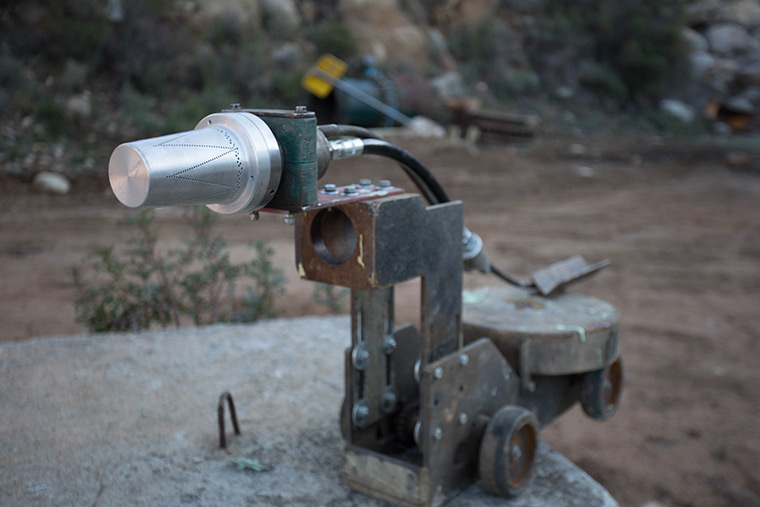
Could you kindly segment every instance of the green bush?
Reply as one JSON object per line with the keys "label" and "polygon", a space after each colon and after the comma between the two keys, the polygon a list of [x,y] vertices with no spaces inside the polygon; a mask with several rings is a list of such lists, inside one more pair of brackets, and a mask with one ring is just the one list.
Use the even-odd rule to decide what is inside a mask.
{"label": "green bush", "polygon": [[[240,265],[231,263],[224,241],[212,232],[216,217],[207,208],[193,208],[188,217],[192,232],[191,238],[182,246],[163,254],[159,251],[158,238],[153,227],[154,213],[144,210],[125,221],[138,234],[130,240],[132,250],[127,257],[119,257],[112,246],[97,248],[83,260],[83,265],[71,270],[77,294],[74,303],[77,321],[86,325],[90,332],[139,330],[148,328],[155,324],[162,326],[173,325],[178,326],[187,321],[200,325],[222,322],[248,322],[276,316],[274,305],[275,298],[284,292],[285,279],[282,270],[272,265],[273,250],[261,242],[254,244],[255,256],[250,262]],[[248,281],[244,298],[236,297],[236,284]]]}

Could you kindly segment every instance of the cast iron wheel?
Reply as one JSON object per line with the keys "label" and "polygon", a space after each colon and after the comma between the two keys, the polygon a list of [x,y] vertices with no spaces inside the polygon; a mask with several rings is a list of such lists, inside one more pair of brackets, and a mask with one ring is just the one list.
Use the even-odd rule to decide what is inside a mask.
{"label": "cast iron wheel", "polygon": [[584,374],[582,381],[580,399],[583,410],[590,417],[600,420],[606,420],[612,417],[618,409],[620,403],[624,379],[624,372],[622,358],[618,357],[613,363],[603,369]]}
{"label": "cast iron wheel", "polygon": [[538,441],[538,423],[532,412],[522,407],[514,406],[506,406],[497,412],[488,424],[480,446],[479,465],[479,473],[484,486],[491,493],[505,497],[513,497],[519,495],[530,482]]}

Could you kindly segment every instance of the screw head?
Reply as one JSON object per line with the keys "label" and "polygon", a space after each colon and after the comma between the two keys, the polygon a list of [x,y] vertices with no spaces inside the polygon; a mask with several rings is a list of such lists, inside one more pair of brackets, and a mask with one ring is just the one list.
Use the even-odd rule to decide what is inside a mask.
{"label": "screw head", "polygon": [[241,109],[241,105],[238,103],[233,103],[230,105],[230,109],[235,110],[239,110]]}
{"label": "screw head", "polygon": [[349,185],[345,187],[344,188],[342,193],[345,195],[352,195],[356,194],[356,190],[354,186],[353,185]]}
{"label": "screw head", "polygon": [[458,416],[458,420],[460,425],[465,425],[468,421],[468,417],[466,413],[465,412],[461,412]]}
{"label": "screw head", "polygon": [[463,366],[466,366],[469,362],[469,356],[466,354],[461,354],[459,357],[459,364]]}
{"label": "screw head", "polygon": [[392,335],[387,335],[384,339],[383,347],[383,351],[386,355],[390,355],[395,351],[397,347],[397,343],[395,339]]}
{"label": "screw head", "polygon": [[386,413],[391,413],[396,406],[397,400],[397,395],[395,389],[391,386],[386,386],[384,389],[381,400],[381,404],[382,410]]}
{"label": "screw head", "polygon": [[355,369],[362,371],[367,368],[371,355],[369,347],[366,342],[362,342],[353,349],[352,354],[352,363]]}
{"label": "screw head", "polygon": [[324,192],[327,193],[335,193],[337,192],[335,184],[325,184],[324,187]]}
{"label": "screw head", "polygon": [[443,431],[440,427],[436,427],[432,435],[434,440],[439,441],[441,440],[443,435]]}
{"label": "screw head", "polygon": [[433,376],[436,379],[442,379],[444,373],[442,368],[441,367],[437,367],[434,369]]}
{"label": "screw head", "polygon": [[360,427],[365,426],[369,417],[370,413],[370,409],[364,400],[361,400],[355,404],[352,410],[352,420],[355,426]]}
{"label": "screw head", "polygon": [[294,225],[295,221],[295,216],[292,214],[288,214],[284,216],[284,223],[290,226]]}
{"label": "screw head", "polygon": [[362,179],[359,181],[359,185],[363,187],[367,187],[372,185],[372,181],[369,179]]}
{"label": "screw head", "polygon": [[382,188],[387,188],[392,186],[390,180],[380,180],[378,186]]}
{"label": "screw head", "polygon": [[257,211],[252,211],[249,216],[251,221],[257,221],[260,219],[259,212]]}
{"label": "screw head", "polygon": [[519,446],[518,445],[514,445],[511,450],[511,459],[513,460],[517,460],[522,456],[522,452]]}
{"label": "screw head", "polygon": [[307,107],[302,105],[300,106],[296,106],[295,111],[297,113],[304,113],[308,111]]}

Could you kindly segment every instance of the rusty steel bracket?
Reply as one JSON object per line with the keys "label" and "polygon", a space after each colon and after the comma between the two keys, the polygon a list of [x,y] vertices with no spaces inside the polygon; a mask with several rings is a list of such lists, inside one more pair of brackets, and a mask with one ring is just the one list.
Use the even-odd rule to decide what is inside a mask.
{"label": "rusty steel bracket", "polygon": [[241,433],[239,426],[234,403],[232,396],[227,390],[220,395],[218,403],[218,417],[219,437],[220,447],[224,449],[226,446],[224,418],[224,402],[226,398],[229,407],[230,415],[235,435],[240,435]]}

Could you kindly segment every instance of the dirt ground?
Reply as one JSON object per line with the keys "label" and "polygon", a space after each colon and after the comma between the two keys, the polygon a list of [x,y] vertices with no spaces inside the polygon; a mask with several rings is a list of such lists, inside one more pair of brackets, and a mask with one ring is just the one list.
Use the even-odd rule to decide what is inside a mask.
{"label": "dirt ground", "polygon": [[[657,138],[583,140],[546,137],[527,146],[485,146],[476,151],[441,141],[417,140],[399,141],[432,168],[452,197],[465,201],[466,225],[483,236],[491,259],[504,270],[523,276],[542,266],[577,253],[592,261],[610,257],[613,265],[575,289],[612,302],[622,313],[621,345],[626,366],[626,389],[621,409],[609,423],[589,421],[577,407],[541,433],[544,440],[589,472],[624,506],[638,506],[653,500],[672,506],[760,505],[760,315],[760,173],[727,167],[724,150],[700,144]],[[24,183],[0,179],[0,339],[6,341],[84,332],[75,321],[70,270],[95,245],[125,245],[128,231],[116,223],[131,212],[117,204],[104,181],[77,180],[68,196],[34,194]],[[284,317],[327,313],[312,299],[312,284],[299,280],[293,265],[293,230],[271,215],[254,224],[242,216],[221,218],[218,227],[238,261],[247,258],[252,240],[265,239],[277,250],[277,263],[287,269],[288,289],[277,305]],[[394,165],[368,157],[357,162],[335,162],[324,181],[345,184],[363,177],[392,179],[395,185],[413,188]],[[181,240],[186,230],[178,210],[159,210],[159,233],[166,246]],[[415,320],[416,288],[408,285],[398,292],[397,320]],[[467,275],[466,288],[500,283],[491,277]]]}

